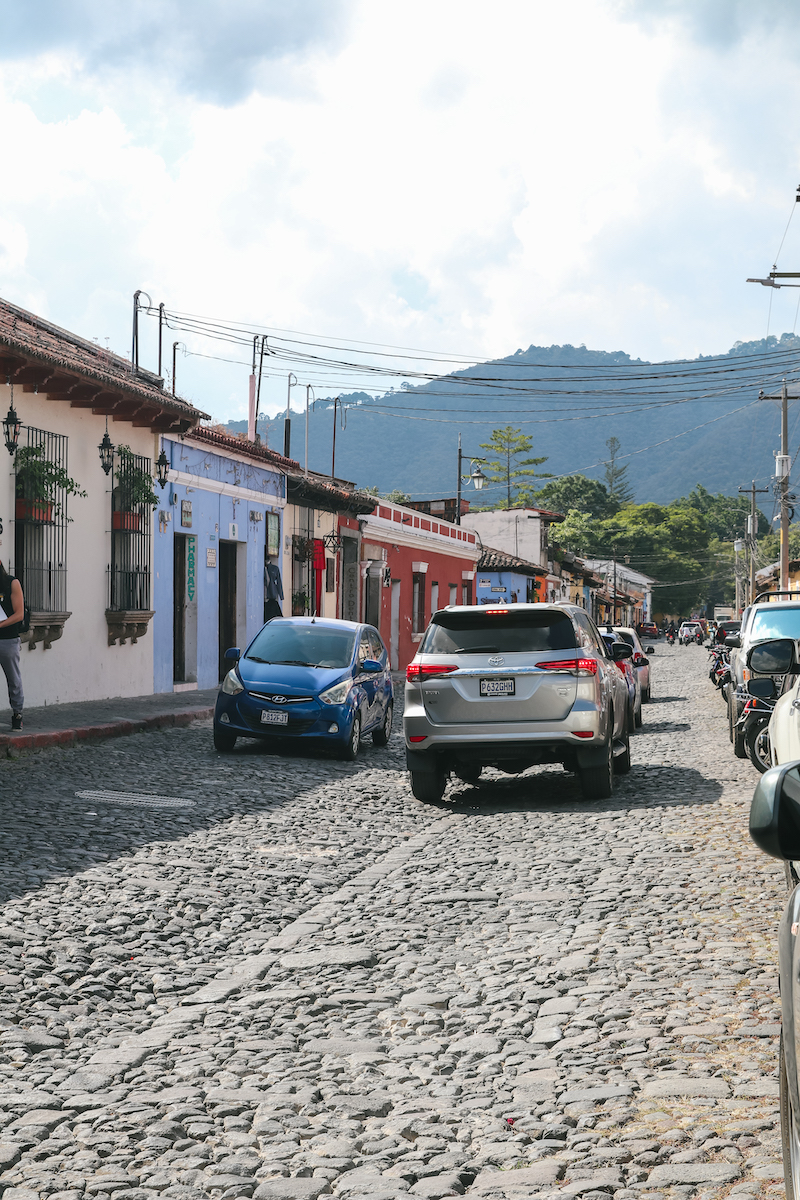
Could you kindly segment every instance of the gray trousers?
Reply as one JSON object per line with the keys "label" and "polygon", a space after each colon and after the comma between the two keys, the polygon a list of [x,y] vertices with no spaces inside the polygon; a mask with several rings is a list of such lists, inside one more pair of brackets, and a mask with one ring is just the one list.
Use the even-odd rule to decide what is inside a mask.
{"label": "gray trousers", "polygon": [[8,687],[9,701],[12,713],[19,713],[23,712],[24,698],[20,668],[20,638],[11,639],[0,639],[0,665],[6,677]]}

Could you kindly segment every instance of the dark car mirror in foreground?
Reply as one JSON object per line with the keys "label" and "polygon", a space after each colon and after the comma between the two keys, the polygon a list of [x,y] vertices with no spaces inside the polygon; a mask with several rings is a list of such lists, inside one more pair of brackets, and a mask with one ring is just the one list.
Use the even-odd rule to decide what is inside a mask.
{"label": "dark car mirror in foreground", "polygon": [[751,670],[759,674],[785,674],[791,671],[795,663],[794,648],[794,642],[790,639],[778,639],[758,644],[753,647],[747,657],[747,663]]}
{"label": "dark car mirror in foreground", "polygon": [[649,646],[645,648],[645,652],[648,656],[655,653],[655,649],[653,646]]}
{"label": "dark car mirror in foreground", "polygon": [[224,660],[237,661],[241,658],[240,648],[233,647],[227,649],[224,653]]}
{"label": "dark car mirror in foreground", "polygon": [[732,649],[737,649],[741,648],[741,640],[738,634],[728,634],[725,638],[724,643],[727,648]]}
{"label": "dark car mirror in foreground", "polygon": [[360,670],[365,673],[377,673],[383,671],[383,666],[379,661],[371,659],[365,659],[360,665]]}
{"label": "dark car mirror in foreground", "polygon": [[800,861],[800,761],[795,761],[769,769],[763,774],[756,787],[751,804],[749,829],[751,837],[758,847],[770,856],[785,860]]}
{"label": "dark car mirror in foreground", "polygon": [[633,653],[632,649],[627,643],[621,642],[613,642],[610,647],[611,656],[616,663],[626,659],[632,658]]}
{"label": "dark car mirror in foreground", "polygon": [[771,677],[761,677],[748,680],[747,689],[750,695],[763,699],[770,699],[774,697],[775,693],[775,684]]}

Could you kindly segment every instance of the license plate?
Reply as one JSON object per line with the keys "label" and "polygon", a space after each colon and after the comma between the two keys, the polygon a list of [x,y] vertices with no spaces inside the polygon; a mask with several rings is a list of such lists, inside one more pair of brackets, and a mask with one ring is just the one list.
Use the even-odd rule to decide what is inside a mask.
{"label": "license plate", "polygon": [[501,678],[497,679],[480,679],[480,692],[481,696],[493,697],[494,696],[506,696],[515,694],[515,683],[514,679],[508,678]]}
{"label": "license plate", "polygon": [[282,711],[263,710],[261,713],[261,723],[267,724],[288,725],[288,712]]}

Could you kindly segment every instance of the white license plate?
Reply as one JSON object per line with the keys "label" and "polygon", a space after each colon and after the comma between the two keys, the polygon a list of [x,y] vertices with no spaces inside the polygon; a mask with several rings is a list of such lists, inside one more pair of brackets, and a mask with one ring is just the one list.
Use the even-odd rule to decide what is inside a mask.
{"label": "white license plate", "polygon": [[506,678],[498,679],[480,679],[480,692],[481,696],[493,697],[494,696],[506,696],[515,694],[515,683],[514,679]]}
{"label": "white license plate", "polygon": [[261,713],[261,723],[267,724],[288,725],[288,712],[282,711],[263,710]]}

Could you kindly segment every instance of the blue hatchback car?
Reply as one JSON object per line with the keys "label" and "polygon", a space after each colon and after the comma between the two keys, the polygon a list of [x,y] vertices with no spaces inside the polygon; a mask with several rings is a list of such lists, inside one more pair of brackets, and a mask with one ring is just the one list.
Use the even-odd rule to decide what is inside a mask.
{"label": "blue hatchback car", "polygon": [[222,682],[214,713],[214,746],[221,751],[232,751],[239,737],[309,742],[336,751],[344,760],[356,760],[362,737],[371,732],[374,745],[386,746],[392,730],[393,688],[386,648],[377,630],[371,626],[333,619],[293,617],[272,619],[262,628],[242,655],[234,647],[225,653],[234,664]]}

